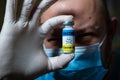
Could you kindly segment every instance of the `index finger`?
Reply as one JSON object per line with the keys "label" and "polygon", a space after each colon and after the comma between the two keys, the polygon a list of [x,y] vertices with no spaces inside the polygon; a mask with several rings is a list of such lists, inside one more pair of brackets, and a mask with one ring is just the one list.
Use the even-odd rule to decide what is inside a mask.
{"label": "index finger", "polygon": [[72,21],[73,20],[73,16],[71,15],[59,15],[61,16],[57,16],[49,19],[44,23],[43,23],[41,27],[40,25],[39,31],[41,35],[42,33],[45,37],[51,30],[51,29],[59,27],[58,25],[62,24],[64,21]]}

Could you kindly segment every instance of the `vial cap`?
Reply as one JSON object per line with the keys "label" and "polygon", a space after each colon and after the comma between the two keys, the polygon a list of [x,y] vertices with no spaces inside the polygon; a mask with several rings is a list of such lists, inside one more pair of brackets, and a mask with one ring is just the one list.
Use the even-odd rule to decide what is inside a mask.
{"label": "vial cap", "polygon": [[74,25],[74,22],[72,21],[66,21],[62,24],[67,25]]}

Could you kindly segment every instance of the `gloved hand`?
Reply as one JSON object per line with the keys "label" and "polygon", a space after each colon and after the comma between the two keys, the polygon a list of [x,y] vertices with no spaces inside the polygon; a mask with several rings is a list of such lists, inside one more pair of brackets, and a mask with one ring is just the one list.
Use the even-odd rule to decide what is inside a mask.
{"label": "gloved hand", "polygon": [[7,78],[8,80],[12,79],[13,80],[26,80],[33,79],[44,73],[58,69],[62,68],[66,65],[67,65],[70,60],[74,57],[74,54],[63,54],[60,56],[55,57],[53,58],[49,58],[44,54],[43,47],[42,48],[43,41],[52,28],[55,27],[60,24],[67,20],[72,20],[73,17],[69,15],[70,16],[63,15],[51,18],[41,25],[40,26],[39,19],[40,15],[45,7],[53,1],[55,0],[43,0],[38,6],[31,19],[30,17],[31,11],[36,0],[24,0],[20,16],[18,18],[16,15],[17,10],[16,6],[17,4],[17,0],[7,0],[6,9],[3,26],[2,25],[2,30],[0,34],[0,80],[3,78]]}

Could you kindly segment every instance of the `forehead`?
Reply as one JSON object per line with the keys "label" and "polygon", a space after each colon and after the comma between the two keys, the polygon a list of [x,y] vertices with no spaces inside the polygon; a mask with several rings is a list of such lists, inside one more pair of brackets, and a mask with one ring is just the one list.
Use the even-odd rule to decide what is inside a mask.
{"label": "forehead", "polygon": [[41,18],[41,22],[43,23],[44,22],[48,19],[52,17],[54,17],[60,15],[73,15],[74,17],[75,25],[82,25],[88,22],[88,23],[93,24],[101,24],[101,21],[105,21],[100,19],[103,19],[103,15],[101,14],[101,10],[99,4],[101,3],[97,1],[101,1],[99,0],[60,0],[58,1],[54,4],[47,10],[44,12]]}

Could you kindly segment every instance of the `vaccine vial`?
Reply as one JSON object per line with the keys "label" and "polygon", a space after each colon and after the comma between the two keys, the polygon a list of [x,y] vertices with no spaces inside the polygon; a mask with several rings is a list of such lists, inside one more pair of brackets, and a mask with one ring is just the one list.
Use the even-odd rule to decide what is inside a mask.
{"label": "vaccine vial", "polygon": [[73,28],[73,23],[74,25],[73,21],[65,21],[64,23],[64,27],[62,31],[62,51],[65,53],[73,53],[75,49],[75,30]]}

